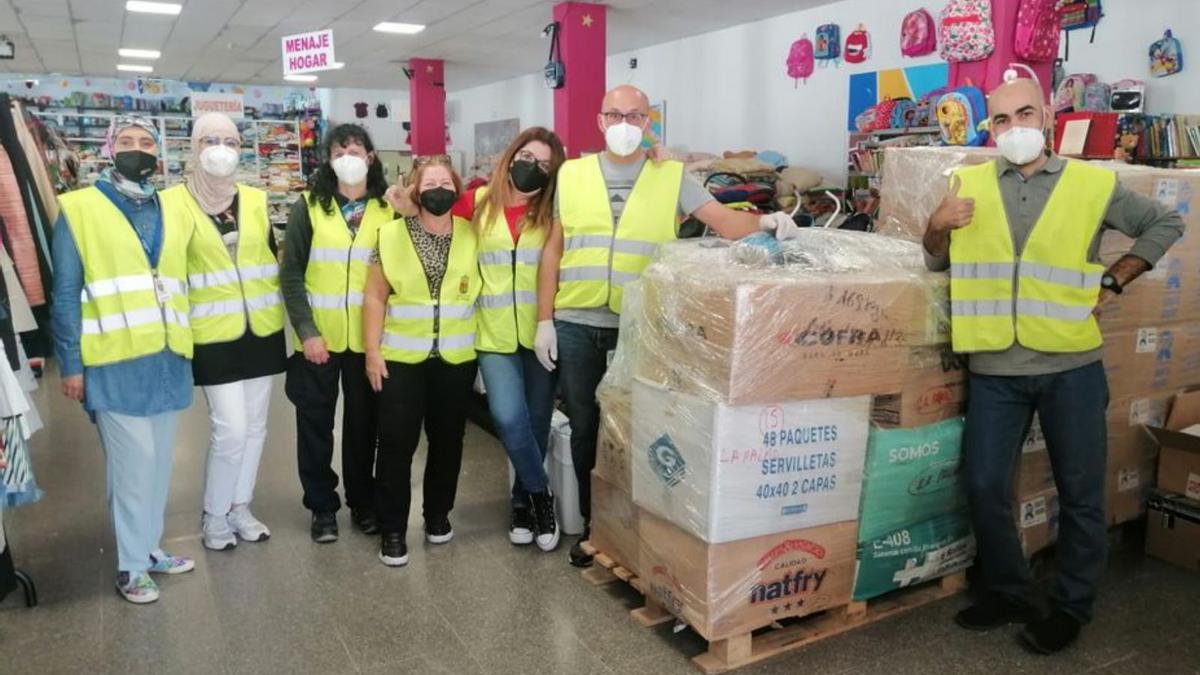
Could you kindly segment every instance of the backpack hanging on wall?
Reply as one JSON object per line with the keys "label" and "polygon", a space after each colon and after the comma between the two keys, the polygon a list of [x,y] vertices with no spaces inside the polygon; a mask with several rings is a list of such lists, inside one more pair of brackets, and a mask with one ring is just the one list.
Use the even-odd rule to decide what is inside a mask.
{"label": "backpack hanging on wall", "polygon": [[988,132],[979,129],[980,123],[987,118],[986,103],[982,90],[973,86],[964,86],[953,89],[939,98],[936,108],[936,114],[941,133],[943,143],[947,145],[960,146],[982,146],[987,142]]}
{"label": "backpack hanging on wall", "polygon": [[1057,8],[1058,0],[1021,0],[1018,10],[1014,47],[1015,54],[1020,58],[1030,62],[1051,62],[1057,57],[1059,48],[1061,16]]}
{"label": "backpack hanging on wall", "polygon": [[1059,9],[1061,20],[1061,27],[1066,33],[1066,39],[1064,59],[1069,60],[1070,33],[1075,30],[1092,29],[1089,44],[1094,43],[1096,28],[1100,20],[1104,15],[1101,4],[1101,0],[1076,0],[1078,1],[1059,2]]}
{"label": "backpack hanging on wall", "polygon": [[1165,77],[1180,72],[1183,68],[1183,55],[1180,41],[1172,36],[1172,31],[1169,29],[1164,32],[1163,38],[1153,43],[1149,48],[1150,70],[1152,77]]}
{"label": "backpack hanging on wall", "polygon": [[803,34],[801,38],[792,43],[786,62],[788,76],[794,78],[794,86],[798,88],[799,81],[807,82],[807,78],[813,74],[815,66],[813,42],[808,38],[807,34]]}
{"label": "backpack hanging on wall", "polygon": [[841,51],[840,28],[837,24],[825,24],[817,27],[814,48],[814,59],[821,62],[823,67],[832,62],[835,66],[840,64]]}
{"label": "backpack hanging on wall", "polygon": [[932,17],[927,10],[921,8],[907,14],[903,20],[901,30],[901,51],[903,56],[916,57],[923,56],[934,52],[937,47],[937,27]]}
{"label": "backpack hanging on wall", "polygon": [[869,34],[866,30],[864,24],[858,24],[855,30],[851,32],[847,36],[843,53],[845,62],[854,64],[866,62],[871,52],[871,44]]}
{"label": "backpack hanging on wall", "polygon": [[940,51],[941,57],[950,62],[967,62],[984,60],[991,55],[995,47],[995,34],[992,18],[991,0],[950,0],[941,12]]}

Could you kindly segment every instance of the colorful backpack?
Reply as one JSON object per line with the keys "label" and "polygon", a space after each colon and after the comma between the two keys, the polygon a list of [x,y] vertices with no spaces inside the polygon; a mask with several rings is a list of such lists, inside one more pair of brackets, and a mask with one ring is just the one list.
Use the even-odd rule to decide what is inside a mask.
{"label": "colorful backpack", "polygon": [[1082,110],[1092,112],[1108,112],[1110,108],[1112,90],[1111,86],[1105,83],[1097,81],[1089,84],[1084,88],[1084,94]]}
{"label": "colorful backpack", "polygon": [[988,133],[979,129],[980,123],[986,119],[986,103],[982,90],[973,86],[964,86],[956,88],[945,94],[937,101],[936,114],[941,133],[943,143],[947,145],[962,146],[981,146],[987,142]]}
{"label": "colorful backpack", "polygon": [[1060,84],[1055,94],[1054,101],[1055,112],[1059,113],[1083,109],[1084,99],[1087,86],[1099,80],[1094,74],[1074,74],[1066,77]]}
{"label": "colorful backpack", "polygon": [[1018,10],[1014,49],[1018,57],[1030,62],[1052,62],[1058,55],[1060,36],[1060,15],[1057,8],[1058,0],[1021,0]]}
{"label": "colorful backpack", "polygon": [[991,0],[951,0],[941,12],[940,55],[946,60],[952,62],[966,62],[983,60],[990,56],[995,46],[995,33],[992,21]]}
{"label": "colorful backpack", "polygon": [[792,43],[786,62],[788,76],[794,78],[796,88],[802,79],[807,84],[807,78],[813,74],[815,65],[813,43],[804,33],[801,38]]}
{"label": "colorful backpack", "polygon": [[866,30],[863,24],[858,24],[855,30],[850,33],[846,39],[844,51],[844,57],[846,62],[855,64],[864,62],[870,56],[871,48],[869,34]]}
{"label": "colorful backpack", "polygon": [[1165,77],[1180,72],[1183,68],[1183,55],[1180,41],[1172,36],[1172,31],[1168,29],[1164,33],[1163,38],[1153,43],[1149,48],[1150,68],[1151,75],[1155,77]]}
{"label": "colorful backpack", "polygon": [[929,54],[935,51],[937,47],[937,27],[932,17],[927,10],[922,8],[909,13],[903,19],[901,31],[901,51],[903,56],[917,57]]}
{"label": "colorful backpack", "polygon": [[824,65],[829,62],[833,62],[836,66],[840,61],[840,51],[841,47],[840,30],[838,24],[825,24],[817,27],[814,51],[815,60],[822,61]]}
{"label": "colorful backpack", "polygon": [[871,106],[856,116],[855,121],[855,126],[858,131],[863,132],[873,131],[877,129],[878,115],[877,106]]}
{"label": "colorful backpack", "polygon": [[932,126],[937,126],[936,109],[936,104],[940,97],[954,88],[947,86],[941,87],[926,93],[917,101],[913,126],[923,127]]}
{"label": "colorful backpack", "polygon": [[1101,4],[1101,0],[1077,0],[1079,1],[1060,2],[1059,12],[1061,17],[1061,28],[1066,32],[1065,59],[1069,60],[1070,31],[1092,28],[1092,32],[1089,43],[1094,43],[1095,31],[1100,20],[1104,15]]}
{"label": "colorful backpack", "polygon": [[876,114],[879,119],[878,128],[885,129],[899,129],[914,126],[917,108],[915,103],[910,98],[899,98],[895,99],[887,99],[878,105]]}

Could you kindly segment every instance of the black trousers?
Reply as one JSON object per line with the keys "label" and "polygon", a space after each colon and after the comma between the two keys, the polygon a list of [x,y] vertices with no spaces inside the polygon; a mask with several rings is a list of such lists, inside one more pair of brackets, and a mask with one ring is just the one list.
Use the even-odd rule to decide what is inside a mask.
{"label": "black trousers", "polygon": [[380,428],[380,443],[375,482],[376,509],[380,528],[384,533],[406,533],[410,510],[412,461],[419,444],[422,426],[426,433],[428,449],[423,484],[423,513],[426,518],[448,515],[454,506],[462,459],[468,397],[476,374],[476,361],[453,366],[435,357],[418,364],[387,362],[389,377],[384,380],[379,400],[380,417],[387,421]]}
{"label": "black trousers", "polygon": [[332,353],[325,365],[314,365],[297,352],[290,357],[287,370],[285,392],[296,408],[298,467],[304,493],[303,504],[309,510],[321,513],[337,512],[341,505],[337,492],[338,478],[332,467],[333,455],[333,433],[340,380],[343,398],[342,469],[346,502],[353,509],[371,509],[374,503],[373,486],[379,427],[377,396],[366,379],[364,354],[349,352]]}

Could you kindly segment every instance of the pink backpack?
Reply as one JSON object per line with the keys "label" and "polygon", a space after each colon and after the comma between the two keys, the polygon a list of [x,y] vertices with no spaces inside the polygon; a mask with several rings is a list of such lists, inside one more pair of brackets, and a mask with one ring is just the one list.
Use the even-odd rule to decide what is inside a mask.
{"label": "pink backpack", "polygon": [[813,74],[815,66],[814,49],[812,41],[804,34],[801,38],[792,43],[787,60],[787,74],[794,79],[796,88],[801,80],[807,81],[807,78]]}
{"label": "pink backpack", "polygon": [[1030,62],[1047,62],[1055,60],[1058,55],[1061,26],[1061,15],[1057,8],[1058,0],[1021,0],[1018,10],[1014,49],[1018,57]]}
{"label": "pink backpack", "polygon": [[940,51],[942,58],[950,62],[967,62],[983,60],[990,56],[995,46],[995,34],[992,18],[991,0],[950,0],[941,12]]}
{"label": "pink backpack", "polygon": [[1095,74],[1075,74],[1068,76],[1059,84],[1054,97],[1054,107],[1055,113],[1084,110],[1087,87],[1099,81]]}
{"label": "pink backpack", "polygon": [[903,56],[917,57],[929,54],[935,51],[937,46],[936,26],[932,17],[924,8],[908,13],[903,20],[901,31],[901,51]]}

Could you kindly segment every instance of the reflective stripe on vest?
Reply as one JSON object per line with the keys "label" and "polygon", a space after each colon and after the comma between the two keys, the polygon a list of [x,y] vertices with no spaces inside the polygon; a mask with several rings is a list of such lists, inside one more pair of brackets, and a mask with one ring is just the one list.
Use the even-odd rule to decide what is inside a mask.
{"label": "reflective stripe on vest", "polygon": [[84,366],[93,367],[126,361],[168,350],[184,357],[191,358],[193,345],[188,316],[189,307],[185,281],[187,274],[187,245],[192,232],[192,224],[186,205],[177,195],[162,192],[157,195],[163,221],[163,240],[157,267],[153,269],[132,226],[112,201],[94,186],[60,195],[59,202],[83,265],[84,283],[81,293],[81,355]]}
{"label": "reflective stripe on vest", "polygon": [[[369,198],[358,231],[352,241],[349,228],[335,200],[327,213],[319,203],[307,205],[313,233],[305,276],[306,288],[315,323],[330,352],[352,351],[362,353],[362,293],[365,288],[370,259],[377,245],[379,228],[395,218],[390,208],[379,204],[379,200]],[[302,343],[297,335],[295,345],[296,351],[303,351]],[[306,191],[301,197],[307,201],[309,195]]]}
{"label": "reflective stripe on vest", "polygon": [[435,346],[441,359],[454,365],[474,360],[477,328],[475,303],[482,285],[479,271],[477,239],[471,224],[464,219],[454,218],[451,244],[440,295],[436,300],[432,297],[424,269],[409,235],[406,221],[398,220],[386,224],[379,230],[379,248],[382,270],[391,288],[381,341],[381,352],[385,360],[403,363],[419,363],[428,360]]}
{"label": "reflective stripe on vest", "polygon": [[951,234],[951,285],[952,337],[956,352],[1004,351],[1017,342],[1026,348],[1049,353],[1076,353],[1098,348],[1103,340],[1092,312],[1098,299],[1103,268],[1087,258],[1108,206],[1116,181],[1114,172],[1080,162],[1067,161],[1055,188],[1029,236],[1019,257],[1014,250],[1010,226],[1006,220],[994,161],[956,171],[962,182],[959,197],[975,199],[975,217],[970,225]]}
{"label": "reflective stripe on vest", "polygon": [[482,351],[501,353],[515,353],[520,346],[532,350],[537,320],[537,299],[538,267],[546,237],[545,228],[531,228],[528,219],[522,219],[519,239],[515,243],[502,209],[496,214],[484,213],[483,205],[487,194],[487,188],[480,188],[476,193],[475,227],[480,237],[478,259],[482,281],[482,290],[478,300],[478,332],[476,348]]}
{"label": "reflective stripe on vest", "polygon": [[643,270],[651,261],[661,243],[675,239],[676,233],[678,201],[684,167],[680,162],[645,163],[618,222],[614,225],[608,190],[601,168],[599,154],[564,163],[560,169],[558,182],[560,218],[564,229],[564,250],[560,266],[558,291],[555,301],[556,309],[608,307],[615,312],[620,313],[623,284],[638,278]]}

